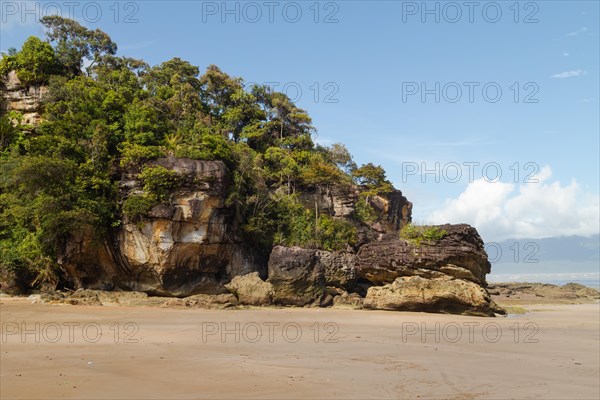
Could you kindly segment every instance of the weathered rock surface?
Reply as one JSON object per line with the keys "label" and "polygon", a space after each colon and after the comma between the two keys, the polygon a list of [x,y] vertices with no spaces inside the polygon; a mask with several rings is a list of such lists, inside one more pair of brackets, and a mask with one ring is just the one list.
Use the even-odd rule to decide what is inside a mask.
{"label": "weathered rock surface", "polygon": [[240,304],[244,305],[259,306],[271,305],[273,298],[273,286],[270,282],[266,282],[262,280],[257,272],[252,273],[241,276],[235,276],[225,287],[236,297]]}
{"label": "weathered rock surface", "polygon": [[[370,227],[379,233],[391,233],[398,232],[402,226],[412,221],[412,203],[407,200],[399,189],[389,193],[370,197],[369,203],[374,209],[377,215],[377,221]],[[338,218],[346,218],[351,216],[355,211],[355,206],[359,196],[359,192],[356,187],[333,186],[328,188],[300,193],[300,199],[308,207],[314,207],[315,199],[320,210]]]}
{"label": "weathered rock surface", "polygon": [[445,225],[438,227],[448,233],[439,240],[430,242],[424,241],[419,244],[393,237],[367,244],[361,247],[356,258],[356,269],[363,288],[367,289],[364,308],[391,310],[432,311],[484,315],[492,315],[503,311],[494,303],[485,289],[486,283],[485,278],[491,267],[481,239],[475,228],[468,225]]}
{"label": "weathered rock surface", "polygon": [[392,284],[369,288],[363,304],[364,308],[369,309],[403,311],[414,311],[437,312],[472,315],[492,316],[496,313],[504,314],[506,312],[495,304],[486,290],[482,287],[472,282],[460,279],[443,278],[425,279],[418,276],[398,277]]}
{"label": "weathered rock surface", "polygon": [[0,114],[6,113],[10,111],[16,111],[22,113],[23,118],[21,122],[24,125],[37,125],[40,123],[44,97],[48,94],[48,88],[44,86],[38,86],[24,87],[21,83],[15,71],[10,71],[6,78],[0,81],[0,92],[2,96],[0,103],[2,107]]}
{"label": "weathered rock surface", "polygon": [[274,301],[279,304],[304,306],[317,300],[322,307],[334,300],[323,295],[327,286],[345,289],[352,289],[356,281],[355,254],[344,252],[334,252],[296,247],[275,246],[271,254],[268,266],[268,281],[272,283],[275,291]]}
{"label": "weathered rock surface", "polygon": [[393,237],[369,243],[361,247],[356,257],[356,268],[358,277],[365,279],[375,285],[392,283],[396,278],[404,276],[418,276],[428,279],[442,278],[446,276],[471,281],[479,285],[486,286],[485,275],[490,272],[491,266],[484,248],[484,244],[475,228],[464,224],[458,225],[443,225],[439,227],[447,232],[446,236],[435,242],[423,242],[419,245]]}
{"label": "weathered rock surface", "polygon": [[388,233],[396,233],[405,225],[412,221],[412,210],[413,204],[404,197],[401,191],[396,190],[393,192],[388,194],[373,196],[370,200],[370,202],[378,214],[377,222],[381,227],[381,231]]}
{"label": "weathered rock surface", "polygon": [[363,308],[363,303],[364,299],[356,293],[351,293],[343,292],[333,298],[333,308],[344,309],[358,310]]}
{"label": "weathered rock surface", "polygon": [[300,248],[301,247],[290,247],[276,246],[273,250],[270,256],[268,266],[268,281],[273,285],[274,291],[273,300],[276,304],[302,306],[306,305],[320,298],[323,293],[325,286],[325,278],[323,265],[318,262],[317,250]]}
{"label": "weathered rock surface", "polygon": [[356,255],[352,253],[342,252],[332,252],[320,250],[316,252],[316,256],[320,265],[322,266],[326,285],[342,288],[349,288],[353,287],[357,279],[356,272]]}
{"label": "weathered rock surface", "polygon": [[[186,159],[164,158],[155,163],[176,172],[187,183],[173,194],[169,203],[156,206],[140,223],[124,219],[122,227],[115,233],[112,241],[95,241],[86,236],[70,243],[65,256],[65,268],[75,280],[78,287],[95,289],[110,290],[114,288],[146,292],[151,294],[182,297],[197,294],[218,294],[228,292],[223,285],[236,276],[256,272],[266,275],[265,262],[236,238],[232,229],[230,209],[224,206],[227,188],[227,168],[221,161],[201,161]],[[142,193],[141,183],[126,174],[121,182],[125,196]]]}

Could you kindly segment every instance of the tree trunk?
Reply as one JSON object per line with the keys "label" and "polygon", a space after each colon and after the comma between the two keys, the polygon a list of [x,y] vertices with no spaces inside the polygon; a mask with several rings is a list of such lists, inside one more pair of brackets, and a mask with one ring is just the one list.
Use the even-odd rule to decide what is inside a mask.
{"label": "tree trunk", "polygon": [[283,121],[282,119],[280,126],[280,138],[282,141],[283,137],[283,128],[284,126]]}
{"label": "tree trunk", "polygon": [[321,191],[321,190],[320,186],[317,186],[317,192],[315,198],[315,232],[318,233],[318,202],[320,197]]}

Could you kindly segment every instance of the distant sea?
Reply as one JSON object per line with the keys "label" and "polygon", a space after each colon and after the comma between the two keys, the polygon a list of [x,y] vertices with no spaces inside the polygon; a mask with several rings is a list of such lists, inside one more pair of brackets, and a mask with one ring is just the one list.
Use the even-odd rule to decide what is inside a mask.
{"label": "distant sea", "polygon": [[536,274],[521,274],[517,273],[509,274],[491,274],[487,276],[486,280],[491,283],[496,282],[520,282],[543,283],[558,285],[563,285],[569,283],[577,283],[600,290],[600,273],[590,272],[585,273],[558,273]]}

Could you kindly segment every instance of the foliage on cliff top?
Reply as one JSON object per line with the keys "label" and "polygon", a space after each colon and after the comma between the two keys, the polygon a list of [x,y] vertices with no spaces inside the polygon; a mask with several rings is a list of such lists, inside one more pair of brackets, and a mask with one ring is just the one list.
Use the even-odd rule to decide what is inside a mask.
{"label": "foliage on cliff top", "polygon": [[[293,244],[339,250],[355,240],[356,232],[351,223],[334,219],[317,208],[301,204],[293,194],[308,189],[317,194],[333,186],[358,185],[366,202],[356,217],[359,222],[373,219],[368,197],[393,190],[382,168],[371,164],[357,167],[344,145],[323,146],[313,143],[314,128],[309,114],[295,105],[287,96],[260,85],[246,86],[243,79],[230,76],[211,64],[202,75],[197,67],[177,57],[154,67],[141,60],[116,56],[117,46],[105,32],[84,27],[71,20],[52,15],[41,20],[48,31],[48,41],[30,37],[19,51],[12,49],[0,59],[0,80],[14,69],[24,85],[46,84],[49,89],[42,123],[32,131],[12,126],[15,117],[0,116],[0,246],[2,250],[0,267],[27,270],[40,265],[53,265],[62,257],[68,239],[84,230],[104,233],[120,223],[123,214],[135,219],[142,217],[155,205],[168,200],[170,192],[180,183],[174,173],[149,164],[154,159],[170,156],[207,160],[223,160],[229,167],[232,177],[227,202],[235,211],[241,234],[266,246],[276,243]],[[123,171],[137,173],[144,186],[144,194],[123,198],[117,186]]]}
{"label": "foliage on cliff top", "polygon": [[418,246],[425,242],[434,242],[439,240],[446,236],[449,233],[447,231],[436,226],[430,226],[407,224],[400,229],[400,238],[408,241]]}

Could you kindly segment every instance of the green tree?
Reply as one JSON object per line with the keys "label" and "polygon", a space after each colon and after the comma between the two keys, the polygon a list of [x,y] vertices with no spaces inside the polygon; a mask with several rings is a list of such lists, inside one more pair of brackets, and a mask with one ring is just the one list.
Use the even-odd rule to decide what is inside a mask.
{"label": "green tree", "polygon": [[54,15],[42,17],[40,21],[44,27],[48,30],[47,36],[51,41],[56,43],[56,54],[66,70],[72,74],[76,75],[81,74],[84,60],[87,59],[91,61],[88,71],[104,54],[113,55],[117,52],[117,46],[111,39],[109,35],[98,29],[91,31],[73,20]]}
{"label": "green tree", "polygon": [[59,71],[59,64],[52,47],[47,43],[42,41],[38,38],[32,36],[24,43],[21,50],[16,55],[16,61],[17,65],[16,69],[17,75],[23,84],[27,86],[33,85],[37,85],[48,82],[50,75],[55,74]]}
{"label": "green tree", "polygon": [[329,160],[341,169],[348,174],[352,174],[357,168],[356,164],[353,160],[352,156],[346,147],[346,146],[340,143],[335,143],[329,147],[325,148]]}
{"label": "green tree", "polygon": [[356,178],[357,182],[362,188],[362,193],[365,197],[365,202],[368,203],[369,197],[380,194],[389,193],[393,191],[393,186],[386,178],[385,170],[380,166],[376,166],[372,163],[368,163],[355,170],[352,175]]}
{"label": "green tree", "polygon": [[227,109],[235,104],[240,98],[239,91],[243,89],[242,80],[238,78],[233,78],[222,71],[215,65],[210,65],[204,74],[200,79],[202,89],[201,94],[202,100],[209,114],[210,118],[209,122],[211,125],[225,113]]}
{"label": "green tree", "polygon": [[157,199],[159,203],[167,200],[172,190],[179,185],[179,177],[176,172],[157,165],[152,165],[148,166],[145,166],[139,176],[144,185],[143,187],[145,192]]}

